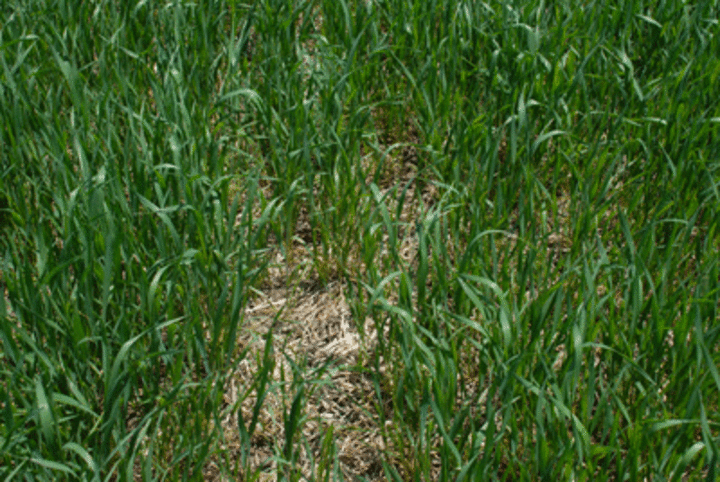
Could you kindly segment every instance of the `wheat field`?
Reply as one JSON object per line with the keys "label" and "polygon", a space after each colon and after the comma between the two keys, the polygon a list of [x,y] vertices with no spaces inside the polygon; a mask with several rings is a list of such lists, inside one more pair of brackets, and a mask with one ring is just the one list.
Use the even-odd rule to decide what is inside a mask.
{"label": "wheat field", "polygon": [[714,480],[720,468],[720,3],[716,0],[500,0],[165,0],[18,0],[0,5],[0,448],[0,480],[421,481],[647,481]]}

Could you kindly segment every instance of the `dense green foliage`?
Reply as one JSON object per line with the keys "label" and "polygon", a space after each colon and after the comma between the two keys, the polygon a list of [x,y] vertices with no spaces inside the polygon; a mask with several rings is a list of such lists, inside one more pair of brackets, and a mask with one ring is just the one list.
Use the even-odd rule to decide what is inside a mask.
{"label": "dense green foliage", "polygon": [[[358,327],[369,317],[384,336],[363,369],[375,380],[378,429],[386,442],[382,476],[393,480],[678,480],[683,476],[715,478],[720,467],[720,34],[718,1],[507,0],[496,2],[445,0],[70,1],[18,0],[0,6],[0,352],[0,479],[67,480],[200,479],[207,460],[222,460],[226,476],[252,478],[245,461],[224,457],[220,423],[227,379],[246,354],[235,344],[248,300],[263,287],[270,251],[304,243],[322,280],[343,279]],[[292,463],[302,442],[302,405],[294,404],[277,457]],[[261,370],[247,391],[278,390],[269,370]],[[246,421],[237,427],[248,444],[255,422]],[[311,227],[303,237],[295,229],[302,215]],[[290,469],[277,477],[297,481],[301,473]],[[415,246],[410,260],[400,250],[403,243]]]}

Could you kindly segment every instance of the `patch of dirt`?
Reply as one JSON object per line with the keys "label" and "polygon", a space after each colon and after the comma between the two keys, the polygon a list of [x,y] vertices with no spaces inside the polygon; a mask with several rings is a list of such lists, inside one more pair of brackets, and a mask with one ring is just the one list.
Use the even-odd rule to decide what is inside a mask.
{"label": "patch of dirt", "polygon": [[[292,387],[293,363],[301,366],[301,376],[306,379],[304,409],[305,422],[301,427],[302,444],[294,444],[314,453],[300,453],[296,468],[305,476],[311,478],[316,475],[317,466],[313,466],[323,453],[323,438],[331,430],[341,471],[348,481],[360,476],[377,481],[381,471],[380,454],[383,448],[382,440],[373,417],[374,388],[371,379],[363,373],[362,365],[368,354],[352,321],[350,309],[345,299],[343,282],[335,281],[324,288],[301,291],[289,297],[285,287],[269,291],[265,297],[254,301],[246,309],[247,325],[239,343],[252,347],[248,356],[242,361],[231,382],[225,397],[228,405],[239,408],[222,422],[227,448],[239,458],[242,444],[238,432],[238,415],[248,424],[251,419],[256,399],[255,393],[243,400],[242,396],[262,368],[261,360],[265,342],[256,335],[273,329],[271,381],[274,385],[263,402],[249,450],[247,470],[260,474],[260,480],[275,480],[279,467],[273,456],[283,451],[286,434],[283,413],[288,414],[298,387]],[[368,331],[368,342],[375,336]]]}

